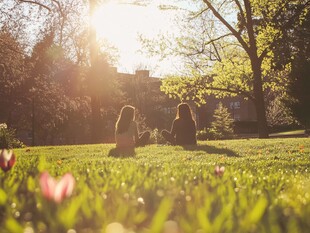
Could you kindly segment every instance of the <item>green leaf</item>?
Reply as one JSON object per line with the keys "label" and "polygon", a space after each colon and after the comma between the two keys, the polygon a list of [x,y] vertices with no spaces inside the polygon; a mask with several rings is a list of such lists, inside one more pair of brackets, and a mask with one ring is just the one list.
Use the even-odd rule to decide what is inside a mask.
{"label": "green leaf", "polygon": [[261,197],[256,203],[254,207],[250,213],[248,218],[249,222],[254,223],[258,222],[261,218],[262,217],[267,206],[268,202],[264,197]]}
{"label": "green leaf", "polygon": [[36,185],[34,180],[33,177],[29,176],[31,177],[28,177],[27,182],[27,187],[28,191],[33,192],[35,191]]}
{"label": "green leaf", "polygon": [[7,219],[5,223],[5,228],[9,231],[7,232],[12,232],[16,233],[23,232],[23,228],[20,225],[15,219],[11,218],[10,218],[8,219]]}
{"label": "green leaf", "polygon": [[46,168],[46,160],[45,156],[40,156],[39,158],[39,162],[37,167],[39,172],[43,172]]}
{"label": "green leaf", "polygon": [[157,211],[152,221],[150,229],[150,232],[154,233],[158,233],[161,232],[164,222],[166,221],[169,214],[171,210],[172,206],[173,203],[171,199],[167,198],[164,198],[161,202]]}
{"label": "green leaf", "polygon": [[5,192],[1,189],[0,190],[0,206],[3,205],[1,206],[5,205],[7,200],[7,196]]}
{"label": "green leaf", "polygon": [[78,218],[77,214],[81,206],[83,201],[83,197],[78,197],[71,201],[70,205],[66,208],[60,211],[58,215],[59,219],[59,220],[66,228],[70,228],[73,227],[76,222]]}
{"label": "green leaf", "polygon": [[199,223],[202,228],[202,229],[206,230],[210,229],[211,225],[211,224],[205,211],[203,210],[205,209],[199,209],[197,212],[197,216]]}

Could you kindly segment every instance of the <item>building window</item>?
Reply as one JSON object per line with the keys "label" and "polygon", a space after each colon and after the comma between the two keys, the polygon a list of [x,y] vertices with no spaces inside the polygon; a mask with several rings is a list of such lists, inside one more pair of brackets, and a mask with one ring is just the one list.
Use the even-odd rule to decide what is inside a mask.
{"label": "building window", "polygon": [[169,107],[164,107],[163,109],[165,113],[166,114],[170,114],[171,112],[171,108]]}
{"label": "building window", "polygon": [[230,109],[240,109],[240,101],[235,101],[237,102],[230,102]]}
{"label": "building window", "polygon": [[239,109],[240,107],[240,101],[236,101],[238,102],[234,102],[234,107],[235,109]]}
{"label": "building window", "polygon": [[238,114],[234,114],[234,120],[236,121],[240,121],[240,115]]}

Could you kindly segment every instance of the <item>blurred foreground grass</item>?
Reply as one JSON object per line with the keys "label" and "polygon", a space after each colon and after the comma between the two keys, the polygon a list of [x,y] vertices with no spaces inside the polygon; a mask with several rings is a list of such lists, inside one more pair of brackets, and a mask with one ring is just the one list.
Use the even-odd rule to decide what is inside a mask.
{"label": "blurred foreground grass", "polygon": [[[169,233],[240,232],[293,232],[310,232],[310,138],[300,138],[299,139],[239,140],[201,142],[196,146],[185,147],[152,145],[136,149],[136,155],[131,157],[113,157],[108,155],[115,145],[108,144],[49,147],[34,147],[15,150],[17,160],[13,169],[5,173],[0,170],[0,232],[40,232],[61,233],[106,232],[107,226],[113,222],[122,224],[123,231],[112,231],[108,233],[159,233],[164,232]],[[76,186],[71,197],[58,204],[45,200],[42,195],[39,184],[39,174],[47,170],[53,177],[59,177],[68,172],[72,173],[76,181]],[[219,177],[214,174],[215,165],[225,166],[224,176]],[[173,223],[174,228],[167,229],[167,223]]]}

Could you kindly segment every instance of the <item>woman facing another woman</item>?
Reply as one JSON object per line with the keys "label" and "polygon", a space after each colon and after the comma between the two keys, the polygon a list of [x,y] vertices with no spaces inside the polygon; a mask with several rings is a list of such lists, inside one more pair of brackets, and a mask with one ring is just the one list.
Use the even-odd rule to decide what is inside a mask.
{"label": "woman facing another woman", "polygon": [[162,135],[167,141],[173,145],[195,145],[197,144],[196,133],[196,124],[192,116],[191,110],[188,104],[184,103],[182,103],[178,105],[177,110],[177,114],[175,120],[173,121],[171,131],[164,130],[162,131]]}
{"label": "woman facing another woman", "polygon": [[[125,105],[121,110],[119,117],[116,123],[115,129],[115,133],[116,147],[119,151],[134,151],[134,147],[142,146],[146,145],[150,138],[150,132],[147,131],[143,133],[139,134],[137,124],[135,121],[135,108],[130,105]],[[175,120],[173,121],[171,131],[163,130],[162,135],[167,141],[173,145],[197,145],[196,132],[196,124],[192,116],[191,110],[188,104],[184,103],[180,103],[177,108],[177,114]]]}
{"label": "woman facing another woman", "polygon": [[127,105],[122,108],[118,119],[116,123],[115,132],[116,147],[119,149],[126,150],[134,150],[135,147],[142,146],[146,145],[150,137],[150,132],[147,131],[139,135],[138,131],[137,124],[135,121],[135,109],[133,106]]}

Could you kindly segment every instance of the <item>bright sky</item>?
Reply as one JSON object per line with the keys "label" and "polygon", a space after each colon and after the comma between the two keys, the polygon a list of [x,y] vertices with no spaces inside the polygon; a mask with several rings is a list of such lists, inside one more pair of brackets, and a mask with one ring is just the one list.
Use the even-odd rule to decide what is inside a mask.
{"label": "bright sky", "polygon": [[93,23],[97,30],[97,36],[108,40],[113,45],[118,48],[120,59],[119,57],[118,71],[132,73],[138,68],[146,68],[150,69],[152,75],[158,77],[170,73],[176,72],[179,64],[177,60],[171,59],[159,62],[159,58],[152,57],[151,59],[147,54],[142,54],[138,51],[141,49],[141,45],[138,39],[138,35],[141,34],[149,38],[156,37],[159,33],[172,32],[176,31],[176,29],[172,22],[177,11],[169,10],[160,10],[158,6],[162,4],[168,4],[169,1],[154,0],[148,5],[144,6],[116,3],[119,1],[110,1],[105,2],[98,10],[94,16]]}

